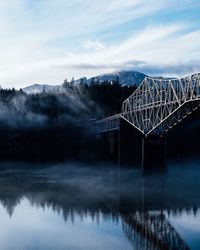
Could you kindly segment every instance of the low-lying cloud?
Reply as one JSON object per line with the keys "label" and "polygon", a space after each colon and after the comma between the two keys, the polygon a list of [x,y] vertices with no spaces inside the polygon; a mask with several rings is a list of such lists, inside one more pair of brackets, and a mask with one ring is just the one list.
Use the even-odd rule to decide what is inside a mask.
{"label": "low-lying cloud", "polygon": [[87,124],[91,118],[97,116],[102,115],[102,112],[100,108],[87,94],[82,92],[78,87],[73,90],[70,89],[66,90],[62,89],[62,93],[32,94],[27,94],[13,91],[9,93],[9,91],[5,92],[4,91],[0,92],[1,97],[0,102],[1,109],[0,110],[0,128],[25,129],[36,128],[36,129],[48,127],[56,128],[58,126],[65,126],[65,125],[73,127],[76,126],[83,126]]}
{"label": "low-lying cloud", "polygon": [[[68,65],[68,69],[69,68],[74,70],[85,71],[95,70],[99,71],[108,72],[112,72],[116,71],[125,70],[129,71],[130,70],[142,72],[150,76],[173,76],[180,77],[195,73],[200,72],[200,60],[178,61],[157,64],[149,63],[145,61],[133,60],[129,60],[131,61],[126,61],[118,63],[104,64],[95,64],[83,63],[71,65]],[[55,66],[61,69],[65,69],[67,66],[63,65],[57,66],[59,65]]]}

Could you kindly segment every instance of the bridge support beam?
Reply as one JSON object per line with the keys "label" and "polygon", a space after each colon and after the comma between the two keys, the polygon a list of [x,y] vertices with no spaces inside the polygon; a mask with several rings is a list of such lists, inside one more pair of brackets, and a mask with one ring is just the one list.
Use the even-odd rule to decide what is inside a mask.
{"label": "bridge support beam", "polygon": [[147,137],[143,137],[142,140],[142,171],[147,172],[145,171],[157,170],[161,170],[161,171],[165,169],[166,149],[166,141],[164,137],[156,136],[151,136]]}

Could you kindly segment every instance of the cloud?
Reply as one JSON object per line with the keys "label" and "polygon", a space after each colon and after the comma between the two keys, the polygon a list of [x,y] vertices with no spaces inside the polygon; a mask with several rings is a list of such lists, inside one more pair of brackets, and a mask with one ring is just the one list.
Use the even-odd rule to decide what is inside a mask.
{"label": "cloud", "polygon": [[[195,73],[200,72],[200,60],[176,61],[171,62],[167,63],[163,63],[155,64],[137,60],[131,60],[129,61],[125,61],[120,63],[102,64],[77,64],[68,66],[68,68],[75,70],[81,71],[96,70],[96,71],[109,72],[123,70],[132,70],[142,72],[150,76],[161,76],[172,77],[170,76],[179,77],[184,76]],[[61,69],[66,69],[66,66],[62,65],[64,66],[57,67]]]}
{"label": "cloud", "polygon": [[88,40],[83,43],[83,48],[89,50],[91,50],[89,49],[99,51],[105,49],[106,47],[104,44],[97,40],[93,41],[92,40]]}
{"label": "cloud", "polygon": [[[101,69],[105,70],[108,69],[121,70],[121,69],[129,67],[129,66],[133,68],[138,66],[141,65],[145,64],[147,62],[135,60],[131,60],[129,61],[122,62],[116,63],[106,64],[97,64],[83,63],[71,65],[67,65],[72,69],[76,69],[80,70],[83,69],[87,70],[94,69]],[[62,69],[67,67],[63,65],[59,67],[63,68]]]}
{"label": "cloud", "polygon": [[96,74],[109,72],[124,69],[131,70],[129,69],[141,71],[148,74],[153,75],[164,74],[162,75],[172,74],[180,76],[200,71],[199,63],[200,51],[199,49],[200,31],[190,31],[180,34],[186,27],[185,25],[175,25],[152,27],[148,27],[141,32],[126,39],[117,45],[104,47],[102,50],[84,51],[68,54],[65,59],[61,60],[57,63],[57,68],[82,72],[88,76],[92,72]]}
{"label": "cloud", "polygon": [[[104,0],[100,1],[90,0],[46,0],[40,1],[26,0],[8,0],[0,2],[0,84],[4,87],[22,87],[34,83],[47,83],[52,84],[61,82],[66,78],[88,76],[93,76],[97,74],[134,66],[133,62],[144,62],[152,67],[156,65],[172,65],[180,62],[181,66],[188,64],[188,69],[191,62],[198,60],[200,53],[199,39],[200,41],[199,20],[195,14],[200,8],[199,0],[170,1],[164,0],[159,1],[155,0],[144,1],[134,0]],[[135,64],[135,69],[143,66]]]}
{"label": "cloud", "polygon": [[138,71],[143,72],[151,76],[164,76],[168,77],[172,76],[177,77],[185,76],[190,74],[200,72],[200,60],[190,60],[188,61],[178,61],[169,63],[151,64],[150,64],[146,62],[142,64],[138,65],[133,64],[133,65],[130,64],[125,66],[124,68],[128,70],[133,70],[133,69]]}

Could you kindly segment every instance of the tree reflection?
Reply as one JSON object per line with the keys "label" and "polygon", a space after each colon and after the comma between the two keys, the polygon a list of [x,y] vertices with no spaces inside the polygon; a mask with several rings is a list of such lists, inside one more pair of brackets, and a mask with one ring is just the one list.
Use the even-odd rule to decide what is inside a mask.
{"label": "tree reflection", "polygon": [[112,169],[112,171],[105,169],[95,171],[90,169],[77,171],[68,173],[67,177],[56,176],[57,168],[54,172],[48,169],[22,169],[19,171],[14,170],[10,172],[2,170],[0,178],[0,201],[3,206],[11,217],[15,209],[24,198],[28,199],[32,206],[51,209],[55,213],[62,215],[64,221],[76,222],[77,216],[82,220],[90,218],[98,224],[103,220],[109,219],[116,223],[122,223],[124,233],[135,249],[146,249],[150,250],[159,249],[189,249],[179,234],[167,219],[166,215],[174,214],[177,215],[184,212],[195,215],[200,207],[199,192],[199,171],[189,175],[183,171],[181,176],[166,174],[162,175],[142,176],[136,174],[129,170]]}

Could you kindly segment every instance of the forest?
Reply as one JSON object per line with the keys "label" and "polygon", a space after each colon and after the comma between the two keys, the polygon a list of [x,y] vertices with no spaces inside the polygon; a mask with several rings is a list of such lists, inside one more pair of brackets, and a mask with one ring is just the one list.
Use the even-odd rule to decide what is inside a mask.
{"label": "forest", "polygon": [[[97,143],[94,128],[94,122],[105,117],[119,113],[121,109],[122,102],[134,92],[136,86],[121,86],[117,81],[112,83],[106,82],[101,83],[92,81],[90,85],[84,83],[76,84],[76,85],[64,82],[62,86],[62,91],[52,92],[42,91],[44,92],[33,94],[26,94],[23,90],[7,89],[0,89],[0,159],[5,161],[9,160],[22,161],[60,161],[71,160],[90,161],[99,160],[98,155],[99,147],[95,147]],[[191,115],[172,130],[167,136],[167,151],[171,156],[184,155],[189,157],[191,153],[198,155],[198,150],[200,143],[196,138],[199,136],[200,119],[199,109]]]}
{"label": "forest", "polygon": [[30,94],[25,93],[22,89],[18,90],[12,89],[1,89],[0,92],[0,156],[1,160],[16,160],[45,161],[73,159],[93,159],[95,156],[93,144],[94,144],[93,122],[106,116],[115,114],[120,112],[122,102],[135,90],[135,87],[122,86],[117,82],[113,82],[95,83],[93,82],[89,85],[81,83],[77,85],[69,84],[63,84],[61,92],[46,92],[45,89],[42,93]]}

